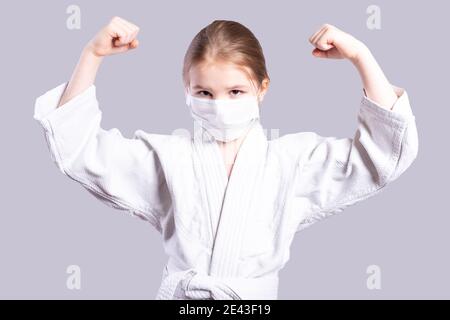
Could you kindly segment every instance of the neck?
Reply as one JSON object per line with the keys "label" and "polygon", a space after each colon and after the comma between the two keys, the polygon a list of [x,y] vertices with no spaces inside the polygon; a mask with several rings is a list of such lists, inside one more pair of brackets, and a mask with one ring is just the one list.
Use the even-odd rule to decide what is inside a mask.
{"label": "neck", "polygon": [[245,137],[245,135],[239,138],[228,142],[218,141],[218,145],[221,151],[224,158],[225,164],[228,167],[233,165],[240,147]]}

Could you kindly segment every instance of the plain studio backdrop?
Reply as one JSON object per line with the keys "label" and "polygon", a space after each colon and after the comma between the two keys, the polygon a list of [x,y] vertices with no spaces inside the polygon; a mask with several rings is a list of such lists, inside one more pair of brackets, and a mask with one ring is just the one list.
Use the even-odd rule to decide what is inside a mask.
{"label": "plain studio backdrop", "polygon": [[[161,236],[149,223],[107,206],[60,172],[51,160],[41,127],[33,118],[34,101],[38,96],[69,79],[84,46],[115,14],[140,26],[140,48],[128,54],[106,57],[96,79],[97,95],[103,114],[102,128],[118,127],[126,138],[138,129],[154,133],[171,134],[177,127],[192,130],[192,120],[185,105],[181,75],[183,57],[190,42],[197,32],[215,19],[235,20],[249,27],[260,41],[265,53],[271,84],[262,106],[262,124],[265,129],[278,129],[280,135],[303,131],[314,131],[324,136],[353,137],[356,127],[356,118],[363,91],[358,72],[348,61],[316,59],[311,55],[312,47],[307,39],[324,23],[333,24],[366,43],[382,67],[392,84],[406,88],[416,117],[419,136],[419,156],[403,175],[380,193],[304,230],[295,236],[291,249],[291,259],[280,275],[279,299],[328,298],[450,298],[449,211],[447,204],[449,171],[448,133],[450,114],[448,95],[448,35],[442,25],[448,18],[450,4],[446,1],[318,1],[303,3],[296,1],[127,1],[24,1],[2,1],[1,19],[1,124],[2,150],[0,159],[2,169],[0,231],[0,298],[61,298],[65,299],[96,298],[123,298],[154,299],[167,258],[163,252]],[[65,10],[74,3],[81,9],[81,30],[71,30],[65,25],[69,15]],[[66,285],[70,264],[81,267],[81,290],[69,290]],[[367,8],[374,3],[381,9],[381,30],[369,30]],[[381,289],[371,291],[367,286],[369,266],[377,266],[381,272]]]}

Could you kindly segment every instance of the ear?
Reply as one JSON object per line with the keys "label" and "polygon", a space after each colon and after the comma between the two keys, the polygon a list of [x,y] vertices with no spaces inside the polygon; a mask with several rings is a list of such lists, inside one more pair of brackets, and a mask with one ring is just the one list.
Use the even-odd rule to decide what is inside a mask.
{"label": "ear", "polygon": [[267,91],[269,86],[270,81],[267,78],[263,80],[261,87],[262,89],[260,93],[258,98],[260,103],[261,102],[262,102]]}

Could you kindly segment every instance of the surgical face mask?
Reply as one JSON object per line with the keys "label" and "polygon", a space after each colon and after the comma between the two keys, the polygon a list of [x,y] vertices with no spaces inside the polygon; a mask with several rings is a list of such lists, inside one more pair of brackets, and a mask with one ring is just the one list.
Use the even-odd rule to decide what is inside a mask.
{"label": "surgical face mask", "polygon": [[186,92],[186,104],[190,107],[190,111],[193,118],[217,140],[226,142],[234,140],[242,136],[259,118],[259,105],[257,97],[248,97],[232,99],[210,99],[194,97],[190,93]]}

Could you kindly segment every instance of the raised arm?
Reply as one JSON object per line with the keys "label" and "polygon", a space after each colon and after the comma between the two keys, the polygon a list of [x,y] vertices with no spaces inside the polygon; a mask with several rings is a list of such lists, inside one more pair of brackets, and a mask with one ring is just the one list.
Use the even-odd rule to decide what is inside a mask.
{"label": "raised arm", "polygon": [[82,51],[81,55],[68,84],[58,104],[58,107],[62,105],[88,88],[94,83],[98,69],[102,61],[105,56],[126,52],[132,49],[137,48],[138,44],[136,37],[139,31],[139,27],[119,17],[114,17],[106,26],[99,31],[93,39],[89,41]]}
{"label": "raised arm", "polygon": [[371,52],[364,43],[355,38],[332,25],[325,24],[314,34],[310,37],[309,41],[316,47],[313,51],[313,55],[320,58],[337,59],[347,59],[355,66],[359,73],[362,81],[366,96],[373,101],[387,109],[391,110],[397,98],[397,96]]}
{"label": "raised arm", "polygon": [[293,134],[284,139],[289,149],[300,151],[296,160],[297,167],[294,194],[294,225],[300,230],[311,224],[335,213],[340,212],[346,207],[378,193],[389,183],[395,180],[410,166],[417,156],[418,150],[418,135],[415,120],[406,91],[402,88],[390,84],[367,47],[358,40],[333,26],[325,25],[309,39],[316,48],[312,51],[314,56],[324,58],[349,59],[360,73],[365,93],[362,98],[357,118],[357,127],[354,136],[350,138],[324,137],[312,132]]}
{"label": "raised arm", "polygon": [[136,34],[138,29],[116,17],[96,35],[83,50],[81,56],[70,80],[48,91],[36,99],[34,117],[43,127],[51,157],[62,173],[79,183],[95,196],[109,206],[124,210],[148,221],[162,232],[161,219],[171,207],[171,198],[167,185],[161,159],[164,153],[172,144],[171,136],[152,134],[137,130],[132,138],[125,138],[117,128],[106,130],[101,127],[102,112],[97,99],[94,81],[99,66],[104,56],[128,50],[137,46]]}

